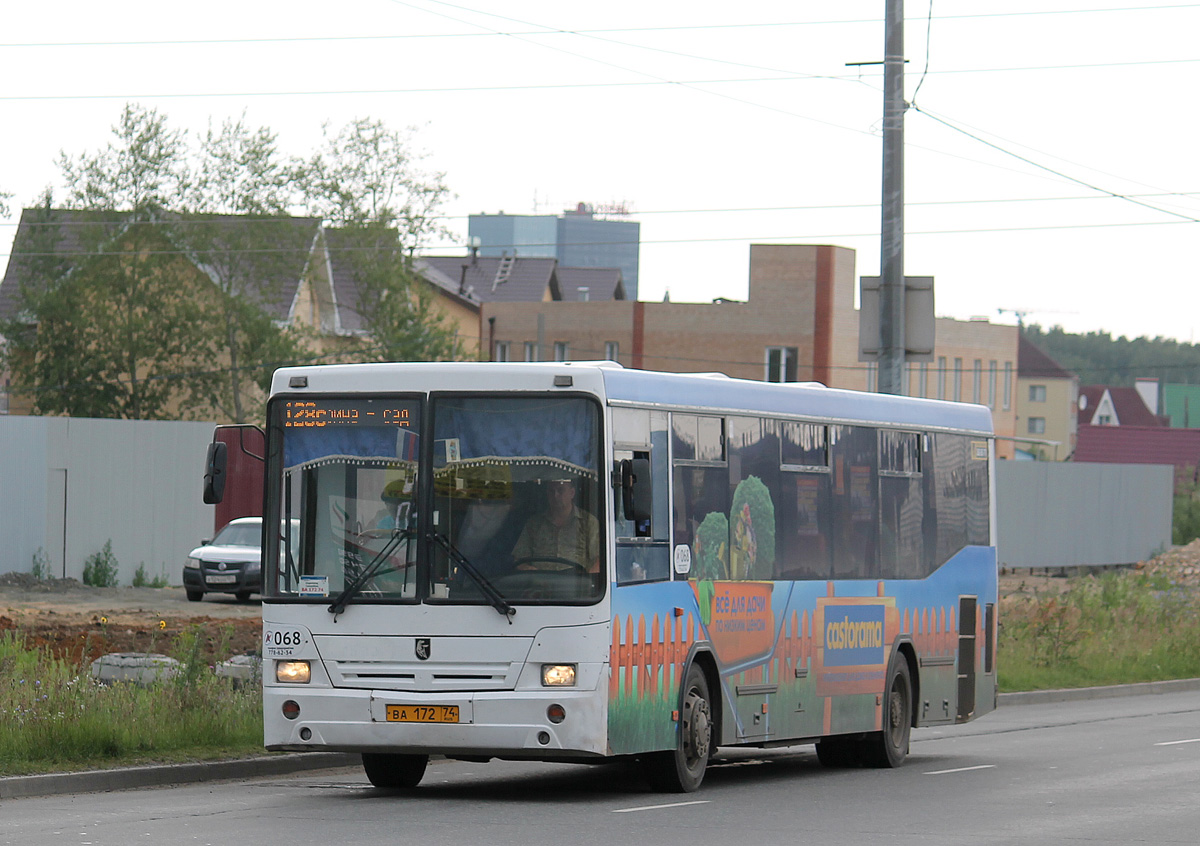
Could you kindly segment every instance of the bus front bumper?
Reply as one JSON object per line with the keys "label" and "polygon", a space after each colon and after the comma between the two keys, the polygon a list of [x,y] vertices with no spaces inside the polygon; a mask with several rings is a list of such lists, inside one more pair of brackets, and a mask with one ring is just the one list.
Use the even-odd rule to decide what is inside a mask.
{"label": "bus front bumper", "polygon": [[[438,694],[271,685],[264,687],[264,744],[270,750],[311,751],[380,752],[458,756],[515,757],[548,760],[606,755],[606,690],[546,689],[530,691],[474,692]],[[388,719],[389,706],[403,706],[408,716],[445,715],[444,706],[457,706],[457,722],[402,722]],[[561,706],[561,716],[553,706]]]}

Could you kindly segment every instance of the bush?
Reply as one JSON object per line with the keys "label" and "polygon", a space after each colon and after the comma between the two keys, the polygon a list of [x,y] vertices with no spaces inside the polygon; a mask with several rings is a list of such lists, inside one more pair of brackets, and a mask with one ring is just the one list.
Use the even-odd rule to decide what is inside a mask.
{"label": "bush", "polygon": [[117,586],[118,563],[112,552],[110,539],[105,544],[101,551],[94,553],[87,558],[83,571],[83,583],[90,586],[103,587]]}
{"label": "bush", "polygon": [[49,561],[48,556],[43,548],[39,547],[32,557],[31,575],[38,580],[43,580],[49,578]]}
{"label": "bush", "polygon": [[1200,485],[1193,485],[1188,488],[1176,494],[1174,498],[1172,529],[1172,542],[1177,545],[1185,545],[1200,536]]}
{"label": "bush", "polygon": [[144,562],[141,562],[138,567],[133,578],[132,583],[133,587],[143,587],[162,588],[168,586],[168,580],[165,574],[160,573],[152,578],[148,576]]}

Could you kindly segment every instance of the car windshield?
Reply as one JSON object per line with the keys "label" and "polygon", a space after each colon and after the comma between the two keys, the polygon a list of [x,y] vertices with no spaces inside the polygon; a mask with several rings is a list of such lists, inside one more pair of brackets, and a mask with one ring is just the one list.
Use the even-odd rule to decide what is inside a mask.
{"label": "car windshield", "polygon": [[247,523],[231,523],[226,525],[216,536],[212,542],[213,545],[250,547],[259,548],[261,541],[261,522],[256,521]]}
{"label": "car windshield", "polygon": [[296,552],[279,560],[277,572],[268,575],[264,589],[277,595],[331,601],[340,608],[357,601],[419,601],[490,604],[502,610],[510,603],[593,602],[604,592],[603,555],[600,529],[599,406],[591,399],[559,396],[434,396],[425,433],[420,399],[399,397],[311,399],[305,416],[297,416],[298,400],[272,403],[269,454],[274,468],[268,499],[282,526],[279,540],[290,540]]}

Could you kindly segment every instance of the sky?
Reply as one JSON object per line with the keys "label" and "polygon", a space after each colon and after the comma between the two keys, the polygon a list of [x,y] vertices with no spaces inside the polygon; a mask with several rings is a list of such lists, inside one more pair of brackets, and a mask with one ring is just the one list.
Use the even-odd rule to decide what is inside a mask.
{"label": "sky", "polygon": [[[750,243],[832,244],[855,249],[858,275],[878,275],[882,145],[882,67],[884,40],[884,0],[713,3],[355,0],[334,6],[306,0],[190,3],[45,1],[7,5],[0,42],[0,192],[11,194],[9,218],[0,220],[0,262],[6,263],[19,211],[49,186],[64,194],[57,158],[102,149],[126,102],[160,110],[174,127],[198,133],[231,117],[275,130],[282,150],[303,155],[318,146],[325,122],[335,129],[362,116],[413,129],[425,168],[442,172],[455,197],[444,208],[453,237],[430,248],[436,254],[462,254],[471,213],[552,214],[584,203],[625,205],[641,224],[640,299],[702,302],[747,298]],[[905,272],[934,277],[937,316],[1093,331],[1200,342],[1200,108],[1200,3],[1124,0],[907,0],[905,11]]]}

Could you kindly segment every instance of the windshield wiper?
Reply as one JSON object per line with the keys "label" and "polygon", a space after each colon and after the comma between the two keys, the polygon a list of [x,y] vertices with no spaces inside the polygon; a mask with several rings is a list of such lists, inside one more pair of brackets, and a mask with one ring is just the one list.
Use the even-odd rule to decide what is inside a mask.
{"label": "windshield wiper", "polygon": [[456,549],[449,539],[439,533],[431,532],[426,536],[443,548],[454,562],[464,570],[476,583],[494,608],[505,617],[511,626],[516,610],[490,581],[480,572],[476,566],[472,563]]}
{"label": "windshield wiper", "polygon": [[333,614],[335,623],[338,614],[342,613],[348,601],[361,590],[366,583],[380,570],[384,562],[388,560],[400,543],[415,536],[415,531],[409,528],[395,531],[384,546],[353,581],[335,598],[328,608],[329,612]]}

